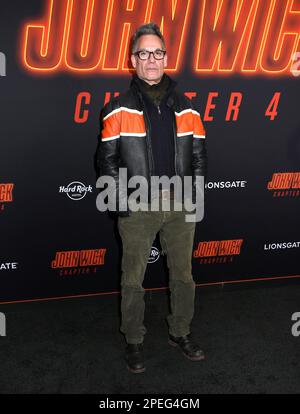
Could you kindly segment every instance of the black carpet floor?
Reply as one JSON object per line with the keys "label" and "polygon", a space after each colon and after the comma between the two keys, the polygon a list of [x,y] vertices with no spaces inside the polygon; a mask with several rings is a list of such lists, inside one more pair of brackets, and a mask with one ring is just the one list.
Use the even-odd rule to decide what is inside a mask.
{"label": "black carpet floor", "polygon": [[6,314],[7,335],[0,338],[0,393],[17,394],[75,394],[138,394],[159,393],[163,394],[244,393],[300,393],[300,338],[292,335],[291,329],[293,322],[290,318],[294,312],[300,312],[300,282],[287,283],[271,282],[265,283],[260,282],[235,286],[196,288],[196,312],[192,327],[193,335],[207,355],[204,361],[193,362],[185,358],[177,348],[170,347],[167,342],[167,326],[165,320],[168,310],[167,291],[147,292],[145,321],[148,332],[145,339],[146,372],[142,374],[131,374],[127,369],[123,358],[125,342],[119,331],[119,296],[102,296],[31,303],[0,305],[0,311]]}

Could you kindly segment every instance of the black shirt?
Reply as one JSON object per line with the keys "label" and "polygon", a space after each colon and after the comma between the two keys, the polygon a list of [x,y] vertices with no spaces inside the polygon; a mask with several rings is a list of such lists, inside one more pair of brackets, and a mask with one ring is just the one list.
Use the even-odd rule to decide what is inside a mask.
{"label": "black shirt", "polygon": [[168,96],[174,86],[168,76],[164,74],[159,84],[151,85],[135,76],[135,79],[142,94],[148,116],[151,124],[150,133],[151,144],[154,164],[154,170],[152,175],[160,176],[165,175],[170,178],[175,175],[175,160],[173,124],[175,115],[172,109],[166,105]]}

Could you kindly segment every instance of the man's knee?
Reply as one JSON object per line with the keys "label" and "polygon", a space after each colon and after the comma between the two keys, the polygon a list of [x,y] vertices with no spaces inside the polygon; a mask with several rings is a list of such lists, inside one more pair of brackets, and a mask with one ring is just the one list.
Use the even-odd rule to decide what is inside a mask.
{"label": "man's knee", "polygon": [[121,283],[122,292],[144,293],[145,291],[142,284],[144,280],[126,278],[122,278]]}
{"label": "man's knee", "polygon": [[195,287],[195,283],[192,274],[188,272],[182,272],[184,273],[174,274],[170,274],[170,285],[183,285],[188,286]]}

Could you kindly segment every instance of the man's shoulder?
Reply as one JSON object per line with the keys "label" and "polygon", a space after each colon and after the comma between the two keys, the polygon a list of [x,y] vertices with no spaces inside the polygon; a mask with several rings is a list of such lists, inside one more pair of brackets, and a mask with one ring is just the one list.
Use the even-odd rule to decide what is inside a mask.
{"label": "man's shoulder", "polygon": [[115,96],[108,101],[104,106],[103,109],[105,112],[114,110],[120,108],[124,106],[129,108],[132,107],[136,106],[136,98],[133,93],[131,89],[127,89],[126,91],[122,92],[117,96]]}
{"label": "man's shoulder", "polygon": [[102,110],[103,117],[107,115],[113,111],[121,108],[124,107],[131,109],[136,109],[137,103],[136,104],[136,99],[134,95],[131,90],[132,89],[128,89],[117,96],[111,98],[104,106]]}
{"label": "man's shoulder", "polygon": [[178,110],[193,109],[193,106],[191,100],[186,96],[184,92],[179,89],[175,88],[177,89],[174,89],[173,94],[176,104],[176,106]]}

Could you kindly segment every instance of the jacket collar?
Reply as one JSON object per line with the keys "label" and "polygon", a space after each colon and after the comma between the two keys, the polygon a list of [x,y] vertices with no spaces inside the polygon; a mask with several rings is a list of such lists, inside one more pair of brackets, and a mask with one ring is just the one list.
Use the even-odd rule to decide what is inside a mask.
{"label": "jacket collar", "polygon": [[158,91],[163,88],[166,89],[165,96],[167,100],[166,102],[168,106],[173,106],[174,102],[173,92],[177,84],[177,82],[164,73],[164,74],[159,84],[149,85],[144,81],[138,78],[137,74],[135,73],[132,78],[130,86],[130,89],[139,96],[142,101],[142,95],[145,95],[152,88]]}

